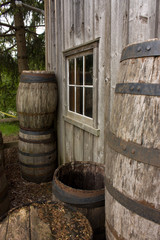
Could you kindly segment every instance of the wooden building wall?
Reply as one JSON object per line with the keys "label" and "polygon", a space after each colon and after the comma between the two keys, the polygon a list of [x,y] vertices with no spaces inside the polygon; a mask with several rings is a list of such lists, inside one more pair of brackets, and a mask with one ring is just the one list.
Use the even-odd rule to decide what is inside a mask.
{"label": "wooden building wall", "polygon": [[[104,116],[105,106],[104,99],[106,95],[105,88],[105,81],[107,78],[107,55],[106,51],[107,33],[106,25],[107,17],[107,1],[101,0],[45,0],[46,22],[46,69],[55,71],[58,80],[59,98],[58,119],[57,123],[58,129],[58,142],[59,162],[61,163],[75,160],[86,161],[104,162]],[[97,127],[95,128],[89,126],[81,123],[75,123],[65,118],[66,108],[66,87],[65,64],[65,60],[63,51],[99,38],[98,69],[98,79],[97,83],[98,87],[97,97],[98,101],[97,108]]]}
{"label": "wooden building wall", "polygon": [[[46,69],[55,71],[58,80],[59,98],[58,118],[57,122],[58,130],[58,143],[59,161],[60,163],[73,160],[91,160],[97,162],[104,162],[104,154],[106,143],[105,135],[109,125],[109,114],[112,108],[114,96],[115,87],[118,75],[120,57],[123,48],[128,44],[154,38],[160,36],[159,1],[157,0],[71,0],[45,0],[46,34]],[[98,69],[98,96],[97,115],[98,123],[96,131],[83,126],[83,124],[75,125],[71,121],[67,121],[65,117],[66,109],[66,89],[65,60],[63,51],[95,39],[99,38]]]}

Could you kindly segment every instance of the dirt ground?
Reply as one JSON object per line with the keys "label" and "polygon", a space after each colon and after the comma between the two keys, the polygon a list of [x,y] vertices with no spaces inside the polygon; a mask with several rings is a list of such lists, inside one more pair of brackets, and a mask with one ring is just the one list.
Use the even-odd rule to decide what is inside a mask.
{"label": "dirt ground", "polygon": [[[21,176],[20,166],[18,158],[18,149],[19,148],[15,147],[14,148],[6,149],[4,150],[5,164],[5,171],[8,183],[8,193],[10,201],[10,208],[22,206],[29,203],[39,201],[48,201],[52,199],[52,184],[51,182],[38,184],[29,182],[23,179]],[[19,138],[16,136],[11,136],[9,137],[3,137],[3,141],[6,142],[17,140]]]}

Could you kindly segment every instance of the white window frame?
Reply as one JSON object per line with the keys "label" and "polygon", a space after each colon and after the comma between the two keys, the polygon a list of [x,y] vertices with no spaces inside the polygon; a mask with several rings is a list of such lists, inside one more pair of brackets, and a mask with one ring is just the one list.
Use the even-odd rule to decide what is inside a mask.
{"label": "white window frame", "polygon": [[[66,65],[66,90],[67,88],[66,101],[65,116],[64,116],[66,120],[69,119],[73,122],[79,122],[77,123],[79,126],[79,123],[85,124],[90,126],[93,128],[97,128],[97,120],[98,122],[97,116],[98,110],[97,112],[98,104],[98,48],[99,38],[85,44],[63,51],[64,56]],[[92,118],[85,116],[83,111],[83,115],[69,110],[69,86],[71,86],[71,84],[69,84],[69,59],[75,59],[78,57],[88,55],[90,54],[93,53],[93,86],[92,84],[93,91],[93,95]],[[83,91],[88,86],[86,85],[84,86],[83,87]],[[92,85],[88,85],[89,88]],[[84,99],[83,100],[83,105],[84,103]],[[84,66],[84,62],[83,60],[83,64]],[[76,96],[75,94],[75,98],[76,100]],[[75,106],[76,108],[76,103]],[[84,97],[84,93],[83,96]]]}

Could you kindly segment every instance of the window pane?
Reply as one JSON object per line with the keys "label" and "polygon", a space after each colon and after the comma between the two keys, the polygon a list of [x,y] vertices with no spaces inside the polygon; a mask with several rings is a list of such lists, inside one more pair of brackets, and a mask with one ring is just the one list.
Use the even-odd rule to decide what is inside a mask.
{"label": "window pane", "polygon": [[69,59],[69,84],[74,84],[74,59]]}
{"label": "window pane", "polygon": [[85,88],[85,116],[87,116],[91,118],[92,118],[92,113],[93,99],[93,88]]}
{"label": "window pane", "polygon": [[76,112],[80,114],[83,114],[83,87],[77,87],[76,90]]}
{"label": "window pane", "polygon": [[77,63],[76,68],[76,85],[83,85],[83,57],[79,57],[77,58],[76,59]]}
{"label": "window pane", "polygon": [[70,86],[69,89],[69,110],[71,111],[75,111],[75,91],[74,90],[75,88]]}
{"label": "window pane", "polygon": [[93,85],[93,54],[85,56],[85,85]]}

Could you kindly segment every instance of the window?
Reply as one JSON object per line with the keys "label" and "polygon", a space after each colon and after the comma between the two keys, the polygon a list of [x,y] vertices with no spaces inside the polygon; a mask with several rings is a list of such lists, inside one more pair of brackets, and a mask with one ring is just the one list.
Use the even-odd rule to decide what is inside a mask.
{"label": "window", "polygon": [[69,110],[78,114],[91,118],[93,118],[93,52],[89,52],[84,55],[69,58],[68,62],[69,68],[68,90],[69,91],[68,96],[68,106]]}
{"label": "window", "polygon": [[67,81],[66,88],[67,86],[66,107],[66,116],[78,121],[89,125],[96,128],[97,120],[97,67],[98,43],[98,39],[92,42],[64,51],[64,54],[66,62],[66,71]]}

